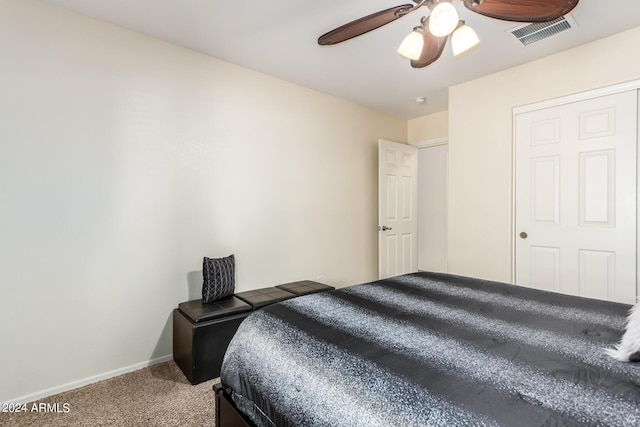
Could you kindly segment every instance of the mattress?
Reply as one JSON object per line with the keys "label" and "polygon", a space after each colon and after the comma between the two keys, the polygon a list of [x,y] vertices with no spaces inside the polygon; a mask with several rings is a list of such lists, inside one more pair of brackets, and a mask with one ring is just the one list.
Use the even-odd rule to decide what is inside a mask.
{"label": "mattress", "polygon": [[629,305],[577,297],[452,275],[421,272],[288,300],[255,312],[242,323],[227,350],[221,372],[221,382],[239,409],[258,426],[437,426],[640,425],[640,364],[617,362],[603,352],[620,340],[624,329]]}

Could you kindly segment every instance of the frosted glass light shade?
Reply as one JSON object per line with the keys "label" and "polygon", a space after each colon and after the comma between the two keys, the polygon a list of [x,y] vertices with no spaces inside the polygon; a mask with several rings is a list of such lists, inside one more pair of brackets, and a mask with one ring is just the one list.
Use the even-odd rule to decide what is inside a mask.
{"label": "frosted glass light shade", "polygon": [[456,9],[451,3],[445,2],[441,2],[436,5],[432,11],[429,18],[429,30],[431,34],[437,37],[441,37],[446,36],[452,32],[457,27],[459,20],[459,16]]}
{"label": "frosted glass light shade", "polygon": [[455,30],[453,34],[451,39],[453,54],[456,56],[470,49],[475,46],[479,43],[479,39],[477,35],[474,30],[470,27],[465,24]]}
{"label": "frosted glass light shade", "polygon": [[398,53],[405,57],[409,59],[416,60],[420,58],[423,49],[424,43],[424,39],[422,33],[414,29],[410,34],[406,36],[398,49]]}

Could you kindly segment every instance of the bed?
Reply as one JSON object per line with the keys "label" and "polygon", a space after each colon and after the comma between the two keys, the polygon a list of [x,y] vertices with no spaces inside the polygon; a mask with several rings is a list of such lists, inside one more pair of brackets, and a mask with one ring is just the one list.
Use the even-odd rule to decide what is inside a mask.
{"label": "bed", "polygon": [[421,272],[306,296],[273,305],[252,314],[241,324],[224,357],[219,388],[219,425],[234,417],[249,426],[437,426],[640,425],[640,364],[617,362],[603,352],[617,342],[624,332],[629,305],[558,294],[511,285],[445,274]]}

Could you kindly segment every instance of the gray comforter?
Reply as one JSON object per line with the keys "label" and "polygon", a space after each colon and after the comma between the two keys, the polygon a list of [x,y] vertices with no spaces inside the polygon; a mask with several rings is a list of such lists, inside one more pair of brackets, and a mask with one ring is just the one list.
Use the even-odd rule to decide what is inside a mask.
{"label": "gray comforter", "polygon": [[324,293],[300,297],[262,309],[245,319],[230,345],[223,363],[221,379],[237,406],[259,426],[360,426],[599,425],[640,426],[640,364],[618,363],[602,351],[617,342],[623,333],[629,306],[539,291],[510,285],[436,273],[417,273]]}

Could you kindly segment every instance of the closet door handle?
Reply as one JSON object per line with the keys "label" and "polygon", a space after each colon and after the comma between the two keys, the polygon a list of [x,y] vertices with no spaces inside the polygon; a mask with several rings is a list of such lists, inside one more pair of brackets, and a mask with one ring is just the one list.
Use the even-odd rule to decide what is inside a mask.
{"label": "closet door handle", "polygon": [[392,228],[391,227],[383,226],[382,226],[381,230],[383,231],[392,230]]}

